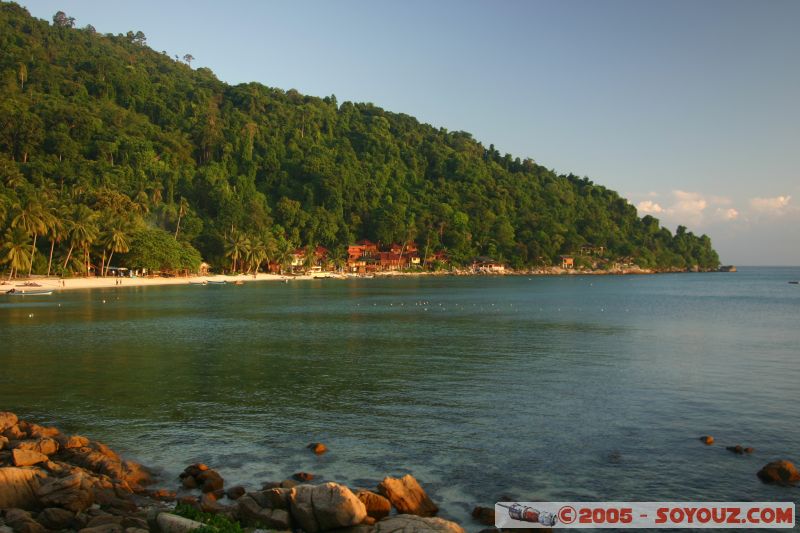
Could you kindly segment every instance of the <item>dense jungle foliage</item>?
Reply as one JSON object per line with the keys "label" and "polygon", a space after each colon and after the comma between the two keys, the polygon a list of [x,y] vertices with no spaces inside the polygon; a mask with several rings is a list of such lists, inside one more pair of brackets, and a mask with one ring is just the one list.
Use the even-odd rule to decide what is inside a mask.
{"label": "dense jungle foliage", "polygon": [[626,257],[647,268],[717,267],[718,258],[707,235],[698,237],[681,226],[674,235],[651,216],[639,218],[635,208],[615,192],[575,175],[559,175],[527,158],[523,160],[482,145],[465,132],[435,128],[404,114],[391,113],[369,103],[338,102],[335,96],[319,98],[251,83],[232,86],[218,80],[208,68],[193,69],[189,53],[181,60],[150,49],[142,32],[104,36],[91,27],[76,28],[72,19],[60,11],[50,22],[32,18],[22,6],[0,2],[0,258],[8,274],[102,272],[108,264],[196,270],[202,258],[217,267],[256,268],[269,261],[286,262],[294,248],[323,245],[340,261],[348,243],[364,238],[383,243],[415,241],[422,252],[446,251],[454,264],[467,264],[476,256],[490,256],[516,267],[550,265],[588,243],[603,247],[608,262]]}

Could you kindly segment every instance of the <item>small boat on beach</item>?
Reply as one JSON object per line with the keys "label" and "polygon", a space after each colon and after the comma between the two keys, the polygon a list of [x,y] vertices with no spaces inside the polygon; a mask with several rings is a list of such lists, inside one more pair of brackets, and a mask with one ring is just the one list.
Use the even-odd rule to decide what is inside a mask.
{"label": "small boat on beach", "polygon": [[54,291],[52,290],[34,290],[28,291],[22,290],[12,289],[4,293],[11,296],[39,296],[52,295]]}
{"label": "small boat on beach", "polygon": [[227,284],[227,282],[226,280],[216,281],[209,280],[208,282],[207,280],[207,284],[212,285],[223,285]]}
{"label": "small boat on beach", "polygon": [[198,282],[189,282],[189,285],[202,286],[204,286],[208,283],[205,281],[200,281]]}

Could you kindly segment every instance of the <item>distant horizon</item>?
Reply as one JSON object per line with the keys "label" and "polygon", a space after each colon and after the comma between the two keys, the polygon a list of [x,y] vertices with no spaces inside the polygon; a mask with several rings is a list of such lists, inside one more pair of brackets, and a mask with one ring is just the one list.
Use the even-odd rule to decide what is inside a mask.
{"label": "distant horizon", "polygon": [[[177,2],[166,4],[146,1],[132,5],[112,5],[92,0],[63,3],[53,0],[20,1],[33,15],[49,21],[58,9],[77,19],[77,26],[94,25],[101,34],[143,30],[152,49],[197,56],[192,67],[209,67],[219,79],[233,85],[252,81],[321,97],[335,93],[340,101],[372,102],[388,111],[407,114],[436,127],[468,131],[480,142],[567,174],[583,176],[624,196],[642,215],[651,214],[672,231],[681,224],[697,235],[708,234],[723,263],[759,266],[792,266],[800,264],[800,235],[791,229],[799,221],[800,111],[794,96],[800,91],[800,75],[784,65],[800,47],[800,37],[791,27],[800,14],[800,3],[783,1],[761,4],[746,1],[647,5],[626,1],[601,7],[575,2],[508,3],[489,7],[475,2],[377,6],[357,0],[331,6],[325,3],[252,5],[236,2],[228,9]],[[383,22],[389,17],[397,23],[389,29]],[[747,22],[747,39],[739,30]]]}

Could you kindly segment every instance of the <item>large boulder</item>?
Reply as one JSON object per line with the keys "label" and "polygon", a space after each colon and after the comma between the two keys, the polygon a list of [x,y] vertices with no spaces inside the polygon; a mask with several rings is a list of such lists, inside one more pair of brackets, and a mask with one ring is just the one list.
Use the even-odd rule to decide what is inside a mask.
{"label": "large boulder", "polygon": [[22,533],[45,533],[46,529],[32,518],[30,513],[21,509],[15,509],[7,509],[5,512],[5,521],[15,532]]}
{"label": "large boulder", "polygon": [[[246,526],[263,527],[280,530],[292,529],[292,519],[285,502],[273,502],[262,494],[256,493],[249,493],[240,497],[237,501],[238,516],[241,522]],[[270,507],[271,503],[276,503],[281,506]]]}
{"label": "large boulder", "polygon": [[465,533],[464,529],[458,524],[436,517],[422,517],[414,515],[402,514],[387,518],[376,523],[372,533],[426,533],[430,532],[453,533]]}
{"label": "large boulder", "polygon": [[36,492],[45,476],[44,473],[37,469],[25,468],[5,467],[0,469],[0,509],[18,508],[29,509],[35,506],[37,501]]}
{"label": "large boulder", "polygon": [[364,504],[367,512],[367,515],[377,520],[381,520],[390,514],[391,510],[391,503],[388,499],[381,495],[371,491],[362,490],[356,493],[357,498]]}
{"label": "large boulder", "polygon": [[390,477],[386,477],[378,486],[379,492],[388,499],[400,514],[409,514],[427,517],[433,516],[438,512],[438,508],[432,501],[414,477],[410,475],[406,475],[399,479]]}
{"label": "large boulder", "polygon": [[31,466],[48,461],[49,460],[48,456],[37,451],[14,448],[12,451],[12,456],[13,464],[18,467]]}
{"label": "large boulder", "polygon": [[91,481],[81,474],[73,474],[66,477],[53,479],[46,482],[40,486],[36,493],[41,504],[46,507],[61,507],[77,513],[85,510],[94,503],[94,496]]}
{"label": "large boulder", "polygon": [[55,439],[59,444],[62,449],[88,447],[90,444],[90,440],[86,437],[75,435],[71,436],[63,435],[59,435]]}
{"label": "large boulder", "polygon": [[308,533],[315,533],[332,529],[353,526],[361,523],[367,515],[365,506],[347,487],[331,482],[316,486],[308,485],[302,485],[295,487],[289,498],[291,513],[298,526]]}
{"label": "large boulder", "polygon": [[760,479],[765,483],[770,483],[786,485],[800,482],[800,474],[793,463],[787,460],[780,460],[771,462],[764,466],[757,474]]}
{"label": "large boulder", "polygon": [[159,530],[163,533],[183,533],[204,527],[203,523],[194,521],[171,513],[159,513],[156,520]]}
{"label": "large boulder", "polygon": [[101,474],[118,481],[125,481],[132,487],[137,488],[147,484],[151,481],[150,473],[140,464],[130,461],[123,461],[112,451],[104,445],[98,444],[94,447],[68,448],[58,455],[68,462],[97,474]]}
{"label": "large boulder", "polygon": [[20,441],[15,443],[14,449],[35,451],[48,456],[56,453],[59,448],[58,442],[52,438],[40,438],[40,439]]}

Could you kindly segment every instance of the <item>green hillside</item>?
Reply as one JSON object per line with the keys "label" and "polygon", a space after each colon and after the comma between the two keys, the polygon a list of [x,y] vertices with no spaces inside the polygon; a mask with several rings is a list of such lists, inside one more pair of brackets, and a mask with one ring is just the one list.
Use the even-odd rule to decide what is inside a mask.
{"label": "green hillside", "polygon": [[334,96],[317,98],[254,83],[231,86],[218,80],[209,69],[198,69],[148,48],[144,34],[102,35],[90,27],[77,29],[65,15],[51,22],[35,19],[15,3],[1,3],[0,16],[0,262],[25,274],[36,239],[33,272],[46,273],[52,250],[52,272],[80,272],[114,253],[113,265],[136,254],[140,260],[193,269],[202,258],[217,266],[264,264],[265,260],[286,261],[294,247],[323,245],[340,259],[348,243],[364,238],[383,243],[414,241],[427,252],[446,251],[454,264],[467,263],[477,256],[490,256],[516,267],[549,264],[589,243],[604,247],[607,260],[630,256],[643,267],[716,268],[719,260],[707,236],[698,237],[680,227],[674,236],[653,217],[638,218],[635,208],[613,191],[574,175],[561,175],[536,164],[484,146],[465,132],[442,130],[367,103],[338,102]]}

